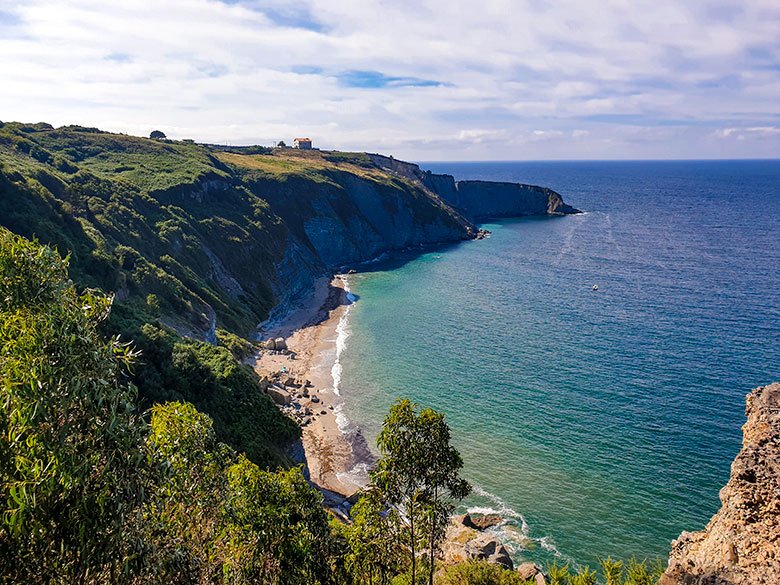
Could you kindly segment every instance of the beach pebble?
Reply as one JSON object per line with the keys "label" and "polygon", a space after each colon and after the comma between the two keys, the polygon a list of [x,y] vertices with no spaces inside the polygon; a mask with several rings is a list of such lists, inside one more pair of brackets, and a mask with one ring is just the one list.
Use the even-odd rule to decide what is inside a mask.
{"label": "beach pebble", "polygon": [[329,405],[328,408],[328,409],[332,411],[334,409],[333,405]]}
{"label": "beach pebble", "polygon": [[324,409],[320,411],[320,414],[323,415],[327,414],[327,410],[324,410]]}
{"label": "beach pebble", "polygon": [[311,401],[314,403],[318,403],[320,400],[317,395],[312,395],[311,397]]}

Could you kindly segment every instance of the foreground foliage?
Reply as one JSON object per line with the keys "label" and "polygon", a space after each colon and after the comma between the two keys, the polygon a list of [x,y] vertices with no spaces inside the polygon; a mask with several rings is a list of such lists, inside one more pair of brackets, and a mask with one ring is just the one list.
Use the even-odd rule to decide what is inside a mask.
{"label": "foreground foliage", "polygon": [[[139,358],[129,346],[102,334],[113,300],[97,291],[79,292],[68,278],[68,263],[53,250],[0,229],[0,583],[244,584],[301,585],[417,583],[504,585],[520,583],[517,574],[480,561],[440,568],[435,559],[453,502],[466,495],[470,487],[458,476],[463,463],[451,443],[444,415],[403,400],[393,406],[378,440],[382,456],[372,477],[372,485],[353,507],[351,527],[335,522],[323,508],[321,494],[308,485],[300,468],[266,471],[251,458],[274,461],[262,442],[252,451],[251,433],[287,437],[291,431],[264,417],[263,402],[253,402],[254,382],[228,349],[182,340],[163,327],[146,324],[139,330],[145,355]],[[604,581],[587,568],[577,572],[555,565],[548,568],[551,585],[652,585],[658,573],[641,563],[622,564],[608,559],[602,563]],[[129,370],[141,364],[150,388],[160,376],[177,377],[196,404],[164,396],[142,417]],[[246,454],[222,441],[250,445]],[[197,408],[216,409],[224,418],[211,417]],[[177,387],[169,379],[161,387]]]}
{"label": "foreground foliage", "polygon": [[420,409],[409,400],[400,400],[392,406],[377,440],[381,456],[371,474],[371,483],[368,494],[360,501],[353,512],[354,527],[353,550],[350,566],[370,582],[376,575],[381,584],[400,567],[408,566],[411,582],[416,584],[421,552],[427,553],[423,561],[428,584],[432,585],[438,553],[455,503],[467,496],[472,487],[458,475],[464,463],[459,454],[450,444],[450,431],[443,414],[429,408]]}
{"label": "foreground foliage", "polygon": [[128,573],[135,558],[136,538],[125,528],[138,517],[149,472],[142,453],[144,426],[135,412],[135,393],[125,376],[132,354],[115,339],[104,341],[96,329],[109,313],[110,299],[90,290],[79,296],[67,275],[67,263],[55,253],[0,229],[0,453],[3,507],[0,528],[0,562],[13,582],[59,580],[76,583],[91,579],[115,579]]}
{"label": "foreground foliage", "polygon": [[91,290],[79,295],[67,274],[67,263],[56,252],[0,229],[0,431],[0,471],[2,506],[0,529],[0,582],[53,583],[257,583],[333,583],[330,527],[320,494],[309,486],[298,468],[270,473],[218,440],[212,419],[190,404],[174,402],[153,406],[149,424],[137,414],[135,390],[126,375],[135,355],[116,339],[104,340],[97,330],[111,308],[111,299]]}

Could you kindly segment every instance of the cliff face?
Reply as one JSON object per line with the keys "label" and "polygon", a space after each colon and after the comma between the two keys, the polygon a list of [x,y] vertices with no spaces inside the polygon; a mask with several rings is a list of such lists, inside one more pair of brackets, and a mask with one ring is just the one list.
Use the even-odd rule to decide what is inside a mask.
{"label": "cliff face", "polygon": [[410,180],[417,182],[432,192],[472,221],[479,221],[487,219],[539,215],[561,215],[579,213],[578,210],[564,203],[561,195],[550,189],[526,184],[485,181],[455,181],[451,175],[438,174],[422,171],[419,166],[380,155],[370,155],[376,164]]}
{"label": "cliff face", "polygon": [[579,212],[575,209],[564,203],[561,196],[556,192],[546,188],[530,185],[511,183],[479,181],[458,181],[454,192],[447,200],[454,208],[461,210],[473,220],[482,220],[492,218],[514,217],[534,215],[561,215]]}
{"label": "cliff face", "polygon": [[366,261],[390,250],[467,239],[477,234],[472,220],[481,217],[556,213],[566,208],[554,192],[507,184],[455,182],[451,176],[423,172],[417,165],[374,154],[208,146],[186,141],[161,141],[107,133],[91,128],[0,122],[0,224],[25,237],[34,237],[71,255],[71,270],[77,283],[116,293],[117,301],[134,313],[160,319],[185,335],[213,340],[218,327],[246,335],[273,310],[280,312],[309,290],[317,277],[340,267]]}
{"label": "cliff face", "polygon": [[732,465],[730,479],[720,493],[722,506],[703,531],[694,533],[684,532],[672,545],[668,568],[659,585],[780,585],[780,384],[775,384],[755,389],[747,398],[747,421],[743,427],[743,446]]}

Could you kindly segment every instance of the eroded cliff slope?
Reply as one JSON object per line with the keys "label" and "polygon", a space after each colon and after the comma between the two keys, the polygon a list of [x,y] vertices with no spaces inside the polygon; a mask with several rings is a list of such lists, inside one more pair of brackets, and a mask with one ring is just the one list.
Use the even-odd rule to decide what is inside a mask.
{"label": "eroded cliff slope", "polygon": [[[418,166],[389,158],[358,153],[202,145],[189,141],[155,140],[103,132],[93,128],[0,122],[0,224],[25,237],[34,237],[71,255],[71,269],[78,283],[116,293],[118,310],[125,307],[143,319],[156,318],[184,334],[213,341],[218,327],[246,336],[274,310],[283,311],[293,301],[310,290],[315,278],[335,269],[368,260],[390,250],[468,239],[477,235],[473,220],[484,215],[472,205],[474,213],[454,208],[453,192],[472,201],[481,201],[479,193],[526,191],[524,186],[465,182],[458,187],[450,176],[422,172]],[[562,206],[556,193],[534,191],[533,203],[504,205],[495,216],[556,213]]]}
{"label": "eroded cliff slope", "polygon": [[703,531],[693,533],[685,532],[673,543],[668,567],[659,585],[780,585],[780,384],[776,383],[755,390],[747,398],[747,421],[743,427],[743,446],[732,465],[730,479],[720,493],[722,506]]}
{"label": "eroded cliff slope", "polygon": [[566,204],[560,194],[548,188],[518,183],[471,180],[456,181],[452,175],[437,174],[422,170],[418,165],[397,160],[382,155],[372,154],[371,158],[379,166],[417,183],[435,193],[448,204],[472,221],[480,221],[489,219],[543,215],[560,215],[580,213],[578,210]]}

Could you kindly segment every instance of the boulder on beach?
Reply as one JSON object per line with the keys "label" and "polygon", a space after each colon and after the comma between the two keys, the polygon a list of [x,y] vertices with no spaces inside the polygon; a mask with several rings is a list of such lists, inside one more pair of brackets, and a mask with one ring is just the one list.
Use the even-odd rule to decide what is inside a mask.
{"label": "boulder on beach", "polygon": [[270,385],[266,391],[269,396],[276,404],[282,405],[286,405],[291,404],[292,398],[289,392],[276,386]]}
{"label": "boulder on beach", "polygon": [[278,351],[287,350],[287,345],[285,339],[280,337],[269,339],[264,341],[260,344],[262,348],[268,350],[273,350]]}

